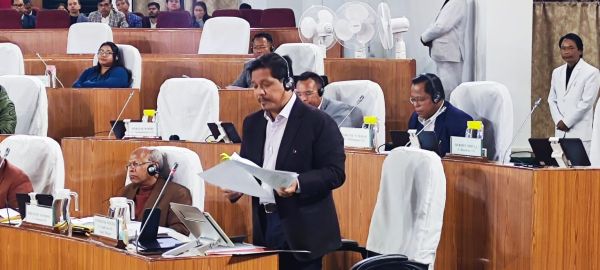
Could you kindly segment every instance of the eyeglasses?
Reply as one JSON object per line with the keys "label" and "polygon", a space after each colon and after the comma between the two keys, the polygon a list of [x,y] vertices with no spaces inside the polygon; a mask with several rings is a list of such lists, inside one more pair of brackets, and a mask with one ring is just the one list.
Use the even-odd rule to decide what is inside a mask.
{"label": "eyeglasses", "polygon": [[253,46],[252,49],[255,50],[265,50],[269,48],[266,46]]}
{"label": "eyeglasses", "polygon": [[424,97],[410,97],[409,100],[410,103],[414,105],[414,104],[418,103],[422,103],[428,99],[430,98]]}
{"label": "eyeglasses", "polygon": [[101,50],[97,52],[97,55],[100,56],[104,56],[113,55],[113,52],[111,51],[103,51]]}
{"label": "eyeglasses", "polygon": [[137,168],[146,164],[149,164],[153,162],[145,162],[141,163],[135,162],[129,162],[126,166],[126,168]]}
{"label": "eyeglasses", "polygon": [[12,6],[18,7],[22,7],[25,5],[21,3],[19,4],[15,4]]}
{"label": "eyeglasses", "polygon": [[303,92],[295,91],[294,93],[299,97],[305,96],[308,97],[313,95],[317,92],[313,91],[309,91]]}

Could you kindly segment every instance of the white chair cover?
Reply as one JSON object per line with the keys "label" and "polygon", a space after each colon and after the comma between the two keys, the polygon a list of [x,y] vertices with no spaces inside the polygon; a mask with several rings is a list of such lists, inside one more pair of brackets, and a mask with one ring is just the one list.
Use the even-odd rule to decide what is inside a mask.
{"label": "white chair cover", "polygon": [[507,88],[502,84],[490,81],[480,81],[476,82],[469,82],[463,83],[456,88],[453,92],[450,99],[450,103],[470,115],[475,120],[482,120],[484,124],[484,136],[483,145],[487,148],[488,158],[497,161],[509,161],[511,152],[508,148],[511,142],[513,135],[513,104],[511,96]]}
{"label": "white chair cover", "polygon": [[91,22],[85,22],[83,23],[77,23],[70,26],[68,34],[67,47],[67,54],[96,54],[101,44],[108,41],[113,41],[112,29],[107,24]]}
{"label": "white chair cover", "polygon": [[591,143],[590,156],[591,165],[594,167],[600,167],[600,98],[596,104],[593,125],[592,139]]}
{"label": "white chair cover", "polygon": [[39,79],[33,76],[17,75],[5,75],[0,77],[0,83],[7,91],[9,97],[14,104],[17,117],[17,122],[15,134],[21,134],[43,136],[47,136],[48,124],[48,102],[44,83]]}
{"label": "white chair cover", "polygon": [[55,190],[64,188],[65,174],[65,170],[63,156],[60,145],[54,140],[48,137],[24,135],[13,135],[8,137],[0,143],[0,147],[3,154],[6,148],[10,148],[10,152],[7,159],[17,167],[24,171],[29,177],[33,186],[34,192],[48,194],[53,194]]}
{"label": "white chair cover", "polygon": [[324,60],[325,56],[323,50],[314,44],[304,43],[287,43],[279,46],[275,52],[282,56],[287,55],[292,59],[292,65],[293,75],[297,76],[307,71],[311,71],[320,75],[324,75]]}
{"label": "white chair cover", "polygon": [[334,82],[325,87],[324,97],[340,101],[352,106],[356,105],[361,95],[364,95],[364,99],[357,107],[362,111],[364,116],[368,116],[372,115],[377,117],[379,123],[377,137],[377,145],[385,144],[385,101],[383,92],[379,84],[368,80],[354,80],[352,81],[346,81]]}
{"label": "white chair cover", "polygon": [[432,269],[441,234],[446,195],[446,181],[442,164],[440,157],[433,152],[414,148],[398,147],[391,151],[384,161],[379,191],[370,226],[366,248],[371,251],[382,254],[401,254],[420,263],[429,264]]}
{"label": "white chair cover", "polygon": [[177,135],[183,140],[202,142],[211,134],[207,126],[207,122],[217,122],[219,118],[219,101],[218,88],[216,84],[209,80],[201,78],[174,78],[166,81],[162,84],[158,97],[157,106],[157,117],[159,129],[159,134],[164,140],[168,140],[170,135]]}
{"label": "white chair cover", "polygon": [[[169,173],[175,162],[179,163],[179,167],[173,176],[172,181],[189,189],[192,197],[192,205],[204,211],[204,202],[205,192],[204,181],[199,175],[203,170],[199,156],[194,152],[186,148],[171,146],[157,146],[147,148],[159,150],[165,157],[166,162],[160,174],[164,179],[167,179]],[[129,174],[127,174],[125,185],[130,184]]]}
{"label": "white chair cover", "polygon": [[249,49],[248,45],[250,41],[250,25],[246,20],[235,17],[216,17],[206,21],[202,30],[198,52],[198,54],[249,54]]}
{"label": "white chair cover", "polygon": [[[139,50],[135,47],[130,45],[122,44],[116,44],[119,48],[120,52],[120,57],[122,57],[123,61],[125,67],[132,72],[132,81],[131,88],[141,89],[142,62],[142,58]],[[98,59],[97,53],[96,55],[95,53],[92,65],[94,66],[98,63]]]}
{"label": "white chair cover", "polygon": [[0,59],[2,59],[2,64],[0,64],[0,75],[25,75],[24,68],[24,61],[22,52],[20,48],[16,45],[12,43],[0,43]]}

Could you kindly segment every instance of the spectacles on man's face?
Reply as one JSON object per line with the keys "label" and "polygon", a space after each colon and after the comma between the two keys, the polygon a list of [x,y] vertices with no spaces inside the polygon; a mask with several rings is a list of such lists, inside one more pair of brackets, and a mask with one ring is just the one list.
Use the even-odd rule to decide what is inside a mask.
{"label": "spectacles on man's face", "polygon": [[21,3],[18,4],[13,4],[14,7],[22,7],[25,5]]}
{"label": "spectacles on man's face", "polygon": [[98,56],[104,56],[113,55],[113,52],[111,51],[107,51],[99,50],[97,53]]}
{"label": "spectacles on man's face", "polygon": [[126,168],[134,168],[134,169],[144,165],[147,164],[153,163],[151,162],[140,162],[142,163],[135,161],[131,162],[129,162],[126,166]]}
{"label": "spectacles on man's face", "polygon": [[415,104],[419,103],[420,104],[429,99],[428,97],[410,97],[409,100],[410,103],[414,105]]}
{"label": "spectacles on man's face", "polygon": [[304,91],[306,92],[295,91],[295,94],[299,97],[305,96],[308,97],[312,96],[317,92],[313,91]]}

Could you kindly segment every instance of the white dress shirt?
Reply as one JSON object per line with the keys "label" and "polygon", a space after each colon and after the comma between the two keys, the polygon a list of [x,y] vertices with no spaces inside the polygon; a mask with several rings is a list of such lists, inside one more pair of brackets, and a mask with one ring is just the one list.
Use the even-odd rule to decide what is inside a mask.
{"label": "white dress shirt", "polygon": [[101,15],[101,23],[108,24],[109,24],[110,21],[109,16],[105,17],[102,17]]}
{"label": "white dress shirt", "polygon": [[[444,106],[444,102],[443,100],[441,105],[434,115],[428,119],[423,119],[425,118],[418,117],[418,121],[424,126],[423,131],[434,131],[435,127],[435,122],[437,118],[441,113],[440,112]],[[429,126],[426,125],[429,123],[432,122]]]}
{"label": "white dress shirt", "polygon": [[[296,96],[294,93],[288,102],[274,120],[272,120],[267,111],[264,112],[264,116],[267,120],[265,141],[263,153],[264,158],[262,167],[265,169],[275,170],[279,150],[280,146],[292,107],[296,100]],[[259,198],[260,204],[275,203],[275,200],[272,187],[264,182],[260,185],[271,195],[268,197],[263,197]]]}

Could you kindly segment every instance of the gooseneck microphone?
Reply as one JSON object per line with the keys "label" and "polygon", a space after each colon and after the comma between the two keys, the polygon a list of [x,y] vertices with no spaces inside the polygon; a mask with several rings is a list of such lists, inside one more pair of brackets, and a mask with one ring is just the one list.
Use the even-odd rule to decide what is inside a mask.
{"label": "gooseneck microphone", "polygon": [[[435,118],[440,115],[446,111],[447,107],[444,106],[437,112],[428,119],[433,119],[427,123],[421,130],[417,132],[415,136],[417,136],[421,134],[425,129],[433,123],[435,122]],[[406,145],[405,143],[405,147],[409,146],[411,144],[410,140]]]}
{"label": "gooseneck microphone", "polygon": [[[499,158],[502,162],[502,164],[506,164],[507,163],[506,158],[506,154],[510,151],[513,144],[517,136],[524,126],[524,125],[530,118],[533,113],[537,108],[540,104],[542,100],[542,97],[539,97],[534,104],[533,108],[532,109],[527,116],[522,122],[520,126],[514,134],[509,145],[506,150],[502,153],[503,155]],[[509,162],[510,160],[510,154],[508,160]]]}
{"label": "gooseneck microphone", "polygon": [[350,115],[364,99],[364,95],[361,95],[358,99],[356,103],[351,109],[345,116],[339,124],[338,123],[338,128],[340,128],[345,121]]}
{"label": "gooseneck microphone", "polygon": [[171,169],[167,178],[160,192],[147,217],[145,222],[143,223],[138,236],[136,239],[136,249],[138,245],[139,247],[139,236],[141,236],[148,223],[148,222],[151,218],[153,213],[157,206],[166,188],[166,187],[172,178],[175,173],[177,168],[178,168],[178,164],[179,163],[175,162],[172,169]]}
{"label": "gooseneck microphone", "polygon": [[[37,51],[36,54],[36,55],[39,59],[44,65],[46,69],[47,70],[48,70],[48,66],[46,62],[44,60]],[[54,75],[57,81],[58,81],[62,88],[65,88],[63,84],[58,77],[59,76],[55,73]]]}
{"label": "gooseneck microphone", "polygon": [[132,89],[125,103],[116,119],[111,128],[109,132],[108,137],[110,137],[113,133],[115,128],[123,113],[133,96],[135,92],[135,89]]}

